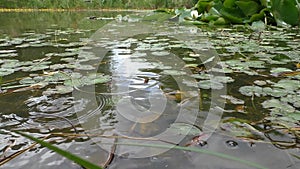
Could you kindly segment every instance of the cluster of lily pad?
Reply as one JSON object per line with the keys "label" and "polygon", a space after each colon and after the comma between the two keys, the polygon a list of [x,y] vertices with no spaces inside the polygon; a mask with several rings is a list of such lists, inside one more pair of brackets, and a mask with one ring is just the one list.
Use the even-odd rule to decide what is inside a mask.
{"label": "cluster of lily pad", "polygon": [[[78,72],[73,71],[74,69],[79,70],[93,70],[96,68],[83,62],[98,59],[92,52],[84,51],[84,49],[88,48],[83,46],[87,43],[85,39],[79,39],[78,41],[70,40],[66,37],[72,36],[72,38],[90,31],[91,30],[81,30],[69,29],[65,30],[55,29],[56,30],[50,29],[44,34],[31,32],[24,33],[19,37],[5,37],[0,40],[0,77],[2,78],[1,91],[2,93],[11,91],[14,92],[45,88],[44,95],[57,94],[64,94],[72,92],[75,87],[79,87],[89,85],[108,82],[111,78],[100,73],[95,73],[83,75]],[[25,59],[22,57],[29,57],[22,55],[21,51],[27,50],[31,51],[37,49],[47,50],[51,47],[54,52],[42,53],[42,58],[31,60],[31,58]],[[10,79],[13,75],[16,79]],[[58,62],[54,60],[60,60]]]}
{"label": "cluster of lily pad", "polygon": [[295,0],[246,0],[199,0],[197,4],[191,9],[181,8],[174,11],[177,16],[179,16],[181,21],[187,21],[191,22],[195,24],[203,24],[207,23],[216,25],[225,24],[241,24],[250,23],[258,21],[263,21],[267,24],[273,25],[276,24],[282,26],[295,26],[299,25],[300,7],[299,1]]}
{"label": "cluster of lily pad", "polygon": [[[300,60],[299,41],[299,37],[296,30],[292,29],[282,29],[271,27],[267,27],[267,29],[262,31],[260,39],[251,37],[251,33],[247,33],[247,27],[241,27],[237,26],[232,29],[219,29],[208,34],[211,38],[211,40],[220,54],[221,61],[220,65],[223,65],[223,72],[230,76],[235,80],[228,88],[238,86],[237,90],[241,95],[234,93],[230,93],[230,96],[236,97],[246,101],[236,105],[244,105],[243,112],[252,111],[259,111],[258,108],[261,108],[263,112],[268,111],[264,118],[258,122],[252,122],[247,119],[234,118],[229,120],[225,118],[223,129],[231,132],[235,135],[242,137],[252,135],[252,138],[258,138],[253,135],[253,131],[256,131],[259,125],[254,125],[265,121],[273,130],[280,131],[286,134],[291,134],[290,138],[295,138],[299,139],[299,132],[298,127],[300,123],[300,114],[299,110],[300,106],[300,83],[299,79],[300,77],[299,64]],[[251,124],[256,127],[249,130],[249,126],[244,126]],[[221,71],[217,67],[209,71]],[[233,111],[225,110],[228,112],[240,112],[236,110]],[[254,114],[256,112],[247,112]],[[225,43],[223,39],[227,39]]]}

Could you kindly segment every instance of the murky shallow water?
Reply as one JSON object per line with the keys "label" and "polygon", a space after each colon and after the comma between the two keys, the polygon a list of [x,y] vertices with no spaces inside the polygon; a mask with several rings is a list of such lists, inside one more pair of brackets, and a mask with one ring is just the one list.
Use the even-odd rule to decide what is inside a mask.
{"label": "murky shallow water", "polygon": [[[114,142],[139,144],[146,143],[169,145],[169,142],[185,145],[195,136],[205,133],[203,138],[208,144],[198,148],[226,154],[259,164],[267,168],[298,168],[299,160],[291,155],[299,155],[299,77],[296,64],[299,63],[299,36],[296,29],[289,32],[282,30],[265,31],[262,35],[262,39],[248,39],[250,33],[239,28],[206,30],[188,26],[181,26],[171,22],[155,22],[147,17],[142,18],[134,15],[128,17],[123,13],[103,13],[84,12],[80,13],[1,13],[0,18],[1,23],[0,30],[1,34],[0,55],[2,83],[1,87],[0,106],[1,147],[8,145],[8,140],[15,139],[17,144],[5,154],[9,155],[31,145],[29,141],[15,134],[10,130],[23,130],[38,138],[53,133],[79,133],[98,136],[74,138],[51,135],[51,139],[53,144],[99,164],[104,163]],[[254,168],[238,162],[209,155],[173,150],[117,145],[116,156],[109,168]],[[1,167],[5,168],[81,168],[71,162],[43,147],[38,147],[22,154]],[[272,76],[284,72],[297,74],[292,76]],[[104,138],[99,135],[117,135],[123,138]],[[89,16],[102,17],[102,20],[90,20]],[[286,119],[282,119],[283,110],[287,110]]]}

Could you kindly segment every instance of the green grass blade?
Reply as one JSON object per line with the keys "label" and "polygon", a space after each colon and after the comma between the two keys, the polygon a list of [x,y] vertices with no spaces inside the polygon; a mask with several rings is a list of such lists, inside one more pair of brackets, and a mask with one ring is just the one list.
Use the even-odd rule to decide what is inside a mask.
{"label": "green grass blade", "polygon": [[15,131],[16,133],[21,135],[46,147],[51,150],[52,150],[57,153],[76,163],[88,169],[102,169],[102,167],[98,166],[97,165],[90,162],[81,158],[82,157],[77,156],[59,148],[51,144],[36,138],[21,132],[17,131]]}
{"label": "green grass blade", "polygon": [[[258,169],[267,169],[267,168],[255,163],[245,160],[232,156],[221,153],[211,151],[197,148],[190,147],[186,147],[170,145],[154,144],[148,144],[130,143],[114,143],[117,145],[118,145],[137,146],[142,147],[163,148],[164,149],[175,149],[187,151],[191,151],[193,152],[206,154],[230,160],[238,162],[249,166],[254,167]],[[109,144],[111,144],[110,142]]]}

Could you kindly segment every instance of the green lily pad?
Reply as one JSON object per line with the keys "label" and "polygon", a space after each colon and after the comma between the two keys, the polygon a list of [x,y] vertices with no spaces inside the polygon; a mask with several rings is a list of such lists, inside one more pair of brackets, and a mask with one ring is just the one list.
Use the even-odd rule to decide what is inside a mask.
{"label": "green lily pad", "polygon": [[55,88],[59,94],[64,94],[71,93],[73,91],[73,87],[72,86],[68,86],[61,85],[57,86]]}
{"label": "green lily pad", "polygon": [[278,68],[272,68],[270,72],[273,74],[276,74],[284,72],[292,72],[292,70],[287,68],[283,68],[279,67],[280,68],[276,67]]}
{"label": "green lily pad", "polygon": [[290,105],[285,102],[283,102],[277,99],[270,99],[272,100],[267,100],[262,103],[263,107],[266,108],[271,108],[273,113],[279,114],[291,112],[291,113],[295,111],[295,108],[294,107]]}
{"label": "green lily pad", "polygon": [[182,60],[187,61],[196,61],[196,59],[194,58],[189,57],[186,57],[182,58]]}
{"label": "green lily pad", "polygon": [[33,78],[29,77],[27,77],[22,79],[18,82],[21,84],[35,84],[36,82]]}
{"label": "green lily pad", "polygon": [[288,91],[299,91],[300,87],[300,81],[298,80],[291,80],[287,79],[283,79],[279,81],[275,84],[272,86],[282,88]]}
{"label": "green lily pad", "polygon": [[247,96],[252,96],[254,95],[260,97],[260,96],[264,96],[266,94],[264,93],[262,88],[258,86],[243,86],[239,88],[239,92],[244,95]]}
{"label": "green lily pad", "polygon": [[286,95],[290,92],[284,89],[278,88],[274,88],[266,87],[264,88],[263,89],[263,93],[264,91],[265,95],[269,95],[275,97],[281,97]]}
{"label": "green lily pad", "polygon": [[15,70],[10,68],[0,68],[0,77],[12,74],[16,71]]}
{"label": "green lily pad", "polygon": [[223,88],[225,86],[221,83],[216,81],[206,80],[201,80],[200,82],[199,80],[198,86],[199,88],[204,89],[214,89],[219,90]]}
{"label": "green lily pad", "polygon": [[163,70],[162,74],[164,74],[173,76],[186,75],[186,72],[177,70]]}
{"label": "green lily pad", "polygon": [[169,52],[165,51],[161,51],[157,52],[152,52],[152,55],[157,56],[166,56],[170,54]]}

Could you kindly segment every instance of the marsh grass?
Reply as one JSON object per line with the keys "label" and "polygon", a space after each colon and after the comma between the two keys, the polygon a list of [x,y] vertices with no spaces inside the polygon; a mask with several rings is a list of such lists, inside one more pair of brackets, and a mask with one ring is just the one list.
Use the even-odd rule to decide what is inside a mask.
{"label": "marsh grass", "polygon": [[71,9],[88,9],[111,8],[134,9],[145,9],[166,8],[170,8],[186,6],[187,7],[192,7],[198,0],[29,0],[25,1],[15,0],[0,0],[0,8],[35,8],[33,9],[40,8],[38,9],[44,8],[48,8]]}

